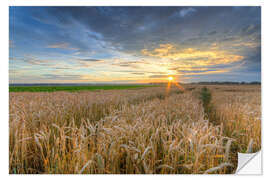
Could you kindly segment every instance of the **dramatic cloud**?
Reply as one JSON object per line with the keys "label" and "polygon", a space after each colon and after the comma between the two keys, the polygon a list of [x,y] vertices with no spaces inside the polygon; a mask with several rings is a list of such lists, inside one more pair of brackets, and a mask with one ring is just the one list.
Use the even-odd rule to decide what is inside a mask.
{"label": "dramatic cloud", "polygon": [[[260,80],[261,66],[261,7],[10,7],[10,27],[9,36],[10,60],[9,64],[11,69],[10,78],[13,82],[39,82],[39,78],[44,82],[59,82],[63,81],[68,82],[126,82],[147,82],[153,80],[163,80],[169,75],[175,75],[179,80],[198,81],[207,79],[211,80],[224,77],[223,81],[232,80],[238,81],[247,80]],[[55,74],[49,77],[48,74]]]}
{"label": "dramatic cloud", "polygon": [[179,15],[182,17],[184,17],[193,13],[197,11],[196,10],[195,8],[187,8],[183,9],[179,11]]}
{"label": "dramatic cloud", "polygon": [[192,67],[205,66],[211,66],[215,65],[228,64],[236,62],[243,60],[243,56],[231,54],[229,52],[217,50],[207,50],[202,51],[191,48],[183,49],[178,49],[172,45],[170,44],[162,44],[157,48],[156,48],[151,51],[144,49],[142,50],[142,54],[163,59],[172,60],[175,62],[184,66]]}
{"label": "dramatic cloud", "polygon": [[53,48],[66,49],[77,50],[77,48],[73,48],[69,46],[69,43],[61,43],[59,44],[53,44],[46,47],[49,48]]}

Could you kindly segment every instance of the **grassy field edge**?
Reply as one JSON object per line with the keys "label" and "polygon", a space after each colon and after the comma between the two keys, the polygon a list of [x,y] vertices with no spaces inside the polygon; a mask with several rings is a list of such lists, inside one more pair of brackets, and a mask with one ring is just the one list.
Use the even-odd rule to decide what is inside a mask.
{"label": "grassy field edge", "polygon": [[46,92],[65,91],[73,92],[76,91],[82,91],[86,90],[87,91],[100,90],[104,90],[123,89],[144,88],[145,87],[154,87],[154,85],[97,85],[93,86],[10,86],[9,88],[9,92]]}

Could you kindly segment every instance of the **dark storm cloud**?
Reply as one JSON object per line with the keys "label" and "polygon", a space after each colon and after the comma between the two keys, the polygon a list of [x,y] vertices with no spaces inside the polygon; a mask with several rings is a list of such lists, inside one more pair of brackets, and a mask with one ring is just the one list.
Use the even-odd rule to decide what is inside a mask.
{"label": "dark storm cloud", "polygon": [[[102,35],[102,39],[109,42],[114,46],[126,51],[130,51],[136,49],[141,49],[143,44],[147,45],[151,45],[151,43],[161,43],[171,41],[171,38],[178,36],[182,29],[186,26],[191,26],[190,22],[191,20],[196,22],[191,24],[194,26],[200,26],[201,22],[211,17],[211,13],[222,12],[227,8],[207,8],[210,10],[206,10],[203,8],[197,7],[190,10],[185,10],[191,8],[187,7],[128,7],[124,8],[120,7],[83,7],[79,8],[75,7],[57,7],[53,8],[48,8],[48,13],[51,17],[55,17],[55,22],[62,24],[65,26],[77,22],[88,28],[92,31],[97,32]],[[180,12],[185,12],[182,19],[174,15]],[[190,12],[197,12],[192,16],[185,15]],[[200,15],[195,16],[198,12]]]}
{"label": "dark storm cloud", "polygon": [[241,31],[243,35],[250,35],[254,33],[256,33],[260,31],[260,24],[255,24],[257,25],[251,24],[249,25],[248,25],[241,29],[243,30]]}
{"label": "dark storm cloud", "polygon": [[260,51],[257,51],[257,52],[249,56],[247,56],[245,60],[246,64],[240,71],[239,69],[239,72],[246,73],[256,72],[259,73],[261,72],[261,55]]}
{"label": "dark storm cloud", "polygon": [[207,34],[209,35],[214,35],[218,32],[216,31],[212,31]]}
{"label": "dark storm cloud", "polygon": [[[83,26],[90,31],[98,34],[90,34],[87,31],[89,37],[107,42],[107,46],[111,46],[118,50],[126,52],[136,52],[144,47],[149,47],[155,45],[169,42],[174,43],[181,42],[187,39],[191,42],[193,37],[202,34],[197,40],[202,40],[208,36],[213,35],[225,30],[235,33],[241,29],[242,35],[248,35],[259,30],[259,26],[260,18],[258,13],[259,9],[247,7],[240,7],[236,9],[232,7],[49,7],[45,8],[41,8],[42,14],[37,10],[31,10],[32,16],[41,21],[61,27],[71,27],[78,24]],[[73,46],[82,50],[90,49],[89,44],[85,43],[79,38],[77,39],[68,32],[55,31],[49,35],[54,37],[58,41],[63,41],[72,42]]]}
{"label": "dark storm cloud", "polygon": [[226,37],[223,39],[221,40],[224,41],[231,41],[229,42],[237,40],[238,38],[234,36],[235,37]]}

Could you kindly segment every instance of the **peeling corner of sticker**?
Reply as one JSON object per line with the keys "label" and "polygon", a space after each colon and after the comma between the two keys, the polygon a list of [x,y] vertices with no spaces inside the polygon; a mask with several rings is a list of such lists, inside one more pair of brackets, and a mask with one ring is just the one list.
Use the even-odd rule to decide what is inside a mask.
{"label": "peeling corner of sticker", "polygon": [[237,169],[235,174],[248,175],[261,175],[262,173],[261,155],[261,151],[259,151],[255,153],[238,153],[238,164]]}

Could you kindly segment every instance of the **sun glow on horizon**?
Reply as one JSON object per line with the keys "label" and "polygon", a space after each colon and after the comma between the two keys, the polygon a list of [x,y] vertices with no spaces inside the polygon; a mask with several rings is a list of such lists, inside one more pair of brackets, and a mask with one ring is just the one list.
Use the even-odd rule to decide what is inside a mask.
{"label": "sun glow on horizon", "polygon": [[182,91],[186,90],[183,88],[185,87],[182,87],[179,83],[175,81],[173,76],[168,76],[168,84],[166,90],[166,92],[167,96],[170,91],[172,85],[173,85],[178,88]]}
{"label": "sun glow on horizon", "polygon": [[171,76],[169,76],[168,79],[169,81],[173,81],[174,78]]}

